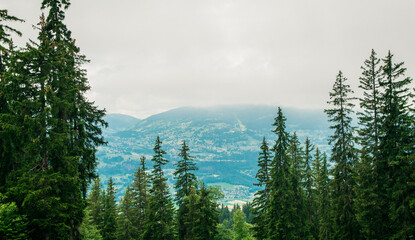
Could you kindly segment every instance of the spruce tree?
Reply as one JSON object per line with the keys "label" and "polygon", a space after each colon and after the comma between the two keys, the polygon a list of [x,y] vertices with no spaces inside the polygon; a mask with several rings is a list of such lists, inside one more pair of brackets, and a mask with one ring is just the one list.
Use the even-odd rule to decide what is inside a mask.
{"label": "spruce tree", "polygon": [[103,223],[101,233],[104,240],[112,240],[116,239],[117,227],[117,218],[118,212],[117,214],[116,195],[116,190],[113,182],[112,177],[111,177],[108,182],[106,191],[104,197],[103,221]]}
{"label": "spruce tree", "polygon": [[301,228],[297,229],[299,231],[298,233],[302,238],[306,239],[310,237],[310,232],[308,227],[306,223],[308,218],[307,215],[306,201],[305,182],[305,161],[304,163],[305,156],[305,152],[295,131],[290,138],[290,143],[288,148],[288,152],[291,164],[292,176],[292,181],[295,199],[296,199],[295,203],[294,203],[297,210],[297,219]]}
{"label": "spruce tree", "polygon": [[316,185],[317,205],[318,227],[318,239],[325,240],[331,239],[331,230],[330,225],[331,227],[330,204],[330,186],[328,169],[327,162],[327,157],[325,153],[321,155],[319,150],[317,147],[315,154],[315,163]]}
{"label": "spruce tree", "polygon": [[305,147],[304,163],[305,167],[304,178],[305,200],[306,227],[306,231],[308,232],[310,239],[317,238],[318,234],[316,223],[315,208],[315,198],[313,173],[311,168],[312,164],[312,151],[314,150],[314,146],[313,146],[308,138],[306,138]]}
{"label": "spruce tree", "polygon": [[396,63],[393,60],[393,56],[389,51],[388,55],[383,59],[383,79],[380,84],[384,89],[382,97],[382,122],[379,149],[380,154],[378,174],[388,181],[381,188],[380,194],[390,196],[388,203],[389,209],[389,218],[391,222],[391,227],[390,231],[392,238],[407,239],[413,236],[413,229],[415,229],[415,215],[410,211],[411,194],[415,189],[413,182],[412,174],[415,169],[413,160],[414,152],[413,124],[414,118],[410,114],[410,106],[413,95],[410,91],[409,86],[412,81],[410,77],[405,77],[406,68],[403,67],[404,62]]}
{"label": "spruce tree", "polygon": [[329,120],[332,124],[329,128],[333,130],[333,134],[329,139],[329,144],[332,145],[331,160],[334,164],[333,172],[332,211],[334,220],[333,233],[335,239],[360,239],[360,233],[354,210],[354,198],[353,189],[354,185],[353,176],[353,170],[356,159],[356,152],[354,145],[353,128],[351,124],[354,104],[352,102],[353,98],[349,96],[352,92],[349,85],[346,84],[347,78],[344,77],[340,70],[333,86],[333,90],[330,94],[330,101],[327,102],[333,107],[324,111],[328,116]]}
{"label": "spruce tree", "polygon": [[125,194],[120,203],[119,209],[120,213],[118,214],[117,221],[117,239],[122,240],[127,240],[138,239],[138,231],[137,226],[133,222],[137,217],[135,213],[136,208],[134,205],[134,201],[131,188],[128,185]]}
{"label": "spruce tree", "polygon": [[273,239],[295,239],[299,238],[302,231],[299,218],[296,213],[295,194],[292,183],[293,183],[293,177],[291,163],[288,155],[289,137],[285,124],[286,120],[280,108],[278,108],[278,114],[273,125],[276,129],[272,131],[277,135],[277,139],[273,149],[274,156],[271,167],[271,190],[270,195],[271,197],[268,209],[267,218],[267,222],[268,238]]}
{"label": "spruce tree", "polygon": [[165,151],[162,148],[160,139],[157,137],[154,148],[154,154],[152,159],[153,163],[153,169],[151,173],[151,180],[152,184],[149,197],[147,219],[143,239],[158,239],[162,240],[164,239],[168,240],[174,238],[173,229],[173,217],[174,213],[173,204],[167,183],[167,180],[164,175],[162,167],[168,163],[168,160],[164,158]]}
{"label": "spruce tree", "polygon": [[255,237],[260,240],[266,238],[266,222],[267,210],[268,204],[270,200],[270,179],[271,157],[269,148],[264,136],[260,149],[262,151],[259,153],[258,164],[259,169],[256,175],[257,183],[254,183],[255,186],[262,188],[255,193],[255,197],[253,201],[253,210],[256,215],[253,220],[254,226]]}
{"label": "spruce tree", "polygon": [[356,216],[362,228],[362,235],[368,239],[388,239],[390,222],[389,222],[386,191],[382,190],[382,186],[386,180],[385,168],[381,166],[382,161],[379,154],[379,145],[381,133],[381,126],[382,122],[381,115],[381,108],[382,108],[380,83],[383,77],[379,59],[376,56],[376,52],[372,49],[369,59],[365,60],[364,65],[361,67],[362,71],[359,88],[363,89],[363,97],[359,99],[360,106],[362,111],[358,113],[359,124],[358,135],[359,144],[361,145],[360,158],[356,165],[356,185],[355,189],[356,195]]}
{"label": "spruce tree", "polygon": [[187,238],[190,239],[213,240],[217,234],[217,226],[219,222],[218,200],[223,197],[222,194],[217,187],[206,187],[202,181],[198,187],[197,194],[197,200],[194,206],[190,205],[195,215],[195,225],[189,229],[193,229],[193,238]]}
{"label": "spruce tree", "polygon": [[88,212],[91,216],[92,221],[95,226],[96,226],[98,230],[101,230],[103,222],[104,197],[104,194],[101,189],[101,185],[99,176],[97,176],[97,177],[94,181],[93,185],[92,185],[88,199]]}
{"label": "spruce tree", "polygon": [[132,195],[133,201],[133,205],[134,207],[132,215],[133,215],[132,223],[135,228],[137,228],[137,236],[133,236],[137,239],[143,239],[144,230],[145,224],[147,220],[147,213],[146,211],[148,207],[149,187],[149,178],[146,172],[147,168],[146,167],[146,160],[144,156],[140,158],[140,165],[137,170],[134,176],[133,182],[131,186]]}
{"label": "spruce tree", "polygon": [[175,199],[178,205],[178,210],[177,219],[178,223],[179,239],[189,239],[184,236],[188,235],[187,232],[192,230],[187,228],[184,222],[187,222],[186,217],[190,214],[192,214],[188,212],[193,211],[183,200],[184,197],[189,195],[192,188],[195,188],[196,184],[196,177],[194,171],[198,170],[194,161],[193,157],[189,155],[189,147],[187,146],[185,141],[183,141],[182,147],[178,156],[182,158],[175,164],[176,169],[174,175],[176,179],[175,187],[176,191]]}

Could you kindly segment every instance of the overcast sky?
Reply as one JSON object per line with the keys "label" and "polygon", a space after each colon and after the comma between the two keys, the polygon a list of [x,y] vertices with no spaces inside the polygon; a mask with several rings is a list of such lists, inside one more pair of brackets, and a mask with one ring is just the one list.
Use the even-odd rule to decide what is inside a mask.
{"label": "overcast sky", "polygon": [[[341,69],[356,91],[361,71],[360,67],[373,47],[380,57],[384,57],[390,48],[397,61],[405,61],[408,76],[415,77],[415,0],[350,0],[346,1],[328,0],[156,0],[71,0],[72,4],[66,15],[66,22],[82,52],[92,61],[85,66],[92,89],[88,96],[102,108],[106,108],[109,113],[125,113],[141,118],[166,110],[182,106],[203,106],[227,104],[268,104],[302,108],[324,108],[337,73]],[[30,38],[35,39],[38,34],[30,27],[39,21],[41,0],[1,0],[0,7],[8,9],[10,14],[25,19],[26,23],[15,26],[25,34],[20,43]]]}

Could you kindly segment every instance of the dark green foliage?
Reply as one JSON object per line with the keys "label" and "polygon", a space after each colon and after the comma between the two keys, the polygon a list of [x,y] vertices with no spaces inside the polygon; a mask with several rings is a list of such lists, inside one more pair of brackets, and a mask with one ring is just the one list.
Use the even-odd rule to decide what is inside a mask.
{"label": "dark green foliage", "polygon": [[101,234],[104,240],[112,240],[116,239],[117,228],[116,230],[117,224],[116,220],[118,214],[115,196],[116,196],[116,191],[112,178],[110,178],[108,183],[107,185],[107,189],[105,193],[104,198],[103,220]]}
{"label": "dark green foliage", "polygon": [[[19,52],[8,50],[7,67],[2,66],[2,75],[0,87],[0,116],[1,128],[0,149],[9,149],[2,152],[1,171],[0,189],[5,189],[10,200],[15,202],[20,212],[27,216],[30,237],[35,239],[44,238],[57,239],[80,238],[79,227],[83,218],[87,185],[94,176],[96,147],[104,143],[101,134],[100,125],[106,125],[102,118],[105,112],[98,109],[85,99],[85,93],[89,89],[85,70],[81,69],[82,64],[87,62],[74,43],[70,32],[64,23],[64,10],[68,5],[68,1],[43,1],[42,8],[49,10],[46,18],[42,16],[39,28],[38,43],[32,42]],[[5,29],[2,24],[2,35]],[[6,15],[2,12],[2,18]]]}
{"label": "dark green foliage", "polygon": [[356,216],[362,228],[362,235],[368,239],[388,239],[389,232],[388,209],[386,198],[386,192],[383,185],[386,181],[385,169],[381,166],[383,161],[380,157],[379,150],[379,144],[381,132],[381,123],[382,125],[381,113],[382,107],[380,83],[383,77],[379,59],[373,49],[370,56],[364,63],[362,67],[362,74],[359,87],[363,90],[363,98],[359,98],[360,106],[363,111],[358,112],[359,124],[360,128],[358,130],[359,135],[358,139],[361,146],[360,154],[360,158],[356,165],[356,184],[355,188],[356,196]]}
{"label": "dark green foliage", "polygon": [[152,184],[150,191],[147,213],[144,235],[143,239],[167,239],[165,240],[173,239],[173,225],[174,227],[173,216],[174,212],[172,199],[167,184],[167,180],[164,176],[162,168],[169,161],[163,157],[166,152],[161,147],[162,141],[157,137],[154,148],[154,154],[152,160],[154,164],[151,176]]}
{"label": "dark green foliage", "polygon": [[255,236],[258,239],[265,239],[267,231],[266,230],[266,223],[267,209],[270,199],[270,186],[271,182],[270,179],[271,157],[268,145],[264,137],[260,148],[261,150],[260,155],[258,159],[258,165],[259,169],[256,175],[257,183],[253,185],[255,185],[264,188],[255,192],[255,197],[253,201],[253,210],[257,216],[253,219]]}
{"label": "dark green foliage", "polygon": [[219,223],[219,214],[217,201],[223,197],[221,193],[217,187],[206,187],[202,181],[197,191],[197,195],[195,204],[190,204],[190,208],[195,212],[195,224],[193,228],[193,238],[187,238],[190,239],[213,240],[217,233],[217,226]]}
{"label": "dark green foliage", "polygon": [[273,148],[274,156],[271,167],[271,190],[270,195],[271,197],[266,220],[268,233],[268,238],[273,239],[295,239],[300,237],[301,228],[299,216],[297,215],[296,206],[295,192],[293,186],[293,178],[295,177],[292,173],[292,165],[288,155],[289,137],[285,126],[286,118],[284,117],[280,108],[278,108],[278,114],[273,125],[276,129],[272,131],[277,135],[277,140]]}
{"label": "dark green foliage", "polygon": [[194,210],[191,208],[183,201],[184,197],[189,195],[191,191],[196,185],[196,177],[194,171],[198,170],[192,156],[189,155],[188,151],[190,150],[185,141],[184,141],[181,149],[179,155],[181,158],[175,165],[176,169],[174,173],[176,180],[175,186],[176,192],[175,199],[178,205],[178,210],[177,219],[178,223],[179,239],[192,239],[187,237],[192,230],[188,228],[185,222],[189,222],[192,220],[185,219],[194,213],[190,212]]}
{"label": "dark green foliage", "polygon": [[354,200],[353,189],[354,185],[353,176],[353,170],[356,159],[356,151],[354,147],[353,129],[351,125],[353,109],[352,97],[347,96],[352,93],[349,85],[346,84],[347,78],[344,77],[340,70],[333,86],[333,90],[330,94],[330,101],[327,102],[333,107],[325,110],[332,125],[330,128],[334,130],[333,134],[328,141],[332,145],[331,160],[334,164],[332,186],[333,184],[332,201],[332,212],[334,221],[333,234],[335,239],[360,239],[359,229],[354,210]]}
{"label": "dark green foliage", "polygon": [[127,187],[126,193],[120,203],[119,212],[117,219],[118,224],[117,231],[117,239],[123,240],[127,240],[138,239],[139,234],[137,228],[138,226],[134,224],[134,220],[138,217],[136,214],[136,207],[134,204],[134,200],[131,188]]}
{"label": "dark green foliage", "polygon": [[133,236],[136,239],[142,239],[144,232],[145,223],[147,220],[147,213],[146,211],[148,207],[149,185],[149,180],[148,176],[146,172],[147,168],[146,167],[145,157],[140,157],[140,165],[137,170],[134,176],[133,182],[131,186],[131,194],[133,207],[131,215],[132,215],[130,220],[137,231]]}
{"label": "dark green foliage", "polygon": [[97,177],[94,181],[93,185],[92,185],[88,199],[88,213],[90,214],[92,221],[95,226],[97,226],[98,230],[102,230],[101,229],[103,225],[103,215],[105,200],[104,198],[105,192],[102,192],[101,187],[100,179],[98,175]]}
{"label": "dark green foliage", "polygon": [[317,218],[316,220],[318,228],[318,237],[315,239],[329,240],[331,235],[330,223],[330,189],[329,176],[327,162],[327,158],[324,152],[322,155],[317,147],[315,154],[315,162],[314,169],[315,177],[316,203],[316,214]]}
{"label": "dark green foliage", "polygon": [[314,178],[311,166],[313,165],[312,158],[312,151],[314,150],[314,146],[310,142],[310,140],[306,137],[305,148],[304,163],[305,167],[304,178],[305,200],[305,211],[306,219],[305,223],[306,229],[306,233],[310,239],[317,238],[318,235],[316,215],[315,214],[316,204],[316,199],[314,185]]}
{"label": "dark green foliage", "polygon": [[413,184],[408,184],[414,182],[412,175],[414,168],[414,157],[413,118],[410,114],[410,100],[414,95],[410,92],[409,85],[412,81],[410,77],[405,77],[406,68],[403,67],[404,62],[396,63],[393,62],[393,55],[389,52],[387,56],[383,59],[383,79],[380,84],[384,89],[382,97],[382,123],[380,141],[379,146],[380,156],[378,165],[382,180],[387,179],[383,186],[380,187],[380,196],[389,196],[389,215],[392,237],[398,239],[407,239],[413,236],[415,225],[415,219],[410,209],[411,194],[415,189]]}

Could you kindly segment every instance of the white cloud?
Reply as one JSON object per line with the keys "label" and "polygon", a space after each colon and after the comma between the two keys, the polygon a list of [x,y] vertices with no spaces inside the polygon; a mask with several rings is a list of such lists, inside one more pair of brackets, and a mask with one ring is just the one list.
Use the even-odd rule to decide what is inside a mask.
{"label": "white cloud", "polygon": [[[116,2],[108,0],[72,0],[72,5],[67,13],[67,23],[83,52],[92,62],[87,65],[92,91],[88,96],[110,112],[120,112],[142,117],[164,110],[185,105],[200,105],[242,103],[262,103],[311,108],[325,108],[328,95],[338,70],[342,69],[354,88],[358,85],[360,67],[373,47],[382,58],[390,48],[399,61],[405,61],[410,77],[415,75],[415,34],[413,30],[415,2],[411,0],[390,1],[386,0],[359,1],[305,0],[284,1],[264,0],[144,0],[140,1],[122,0]],[[21,28],[25,33],[32,32],[31,39],[36,37],[29,25],[36,23],[39,14],[40,0],[12,0],[4,4],[10,13],[26,19],[27,23]]]}

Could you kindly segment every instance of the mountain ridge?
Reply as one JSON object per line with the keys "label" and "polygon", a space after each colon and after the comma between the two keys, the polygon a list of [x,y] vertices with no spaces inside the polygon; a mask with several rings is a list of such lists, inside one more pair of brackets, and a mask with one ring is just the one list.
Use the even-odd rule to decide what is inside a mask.
{"label": "mountain ridge", "polygon": [[[150,160],[152,156],[155,138],[159,136],[163,143],[163,148],[167,153],[165,157],[171,161],[166,167],[165,172],[171,186],[174,181],[172,174],[174,170],[173,164],[177,161],[181,142],[185,140],[190,148],[190,154],[195,156],[199,169],[196,175],[202,180],[211,185],[219,185],[224,188],[230,185],[240,187],[229,189],[223,189],[229,200],[249,200],[253,194],[258,155],[261,141],[264,135],[271,146],[273,145],[274,135],[271,131],[273,122],[277,112],[277,107],[262,105],[229,105],[225,106],[201,108],[187,107],[174,109],[139,120],[131,128],[113,125],[112,129],[123,129],[119,131],[105,131],[104,134],[109,144],[100,148],[97,154],[99,158],[98,172],[104,181],[110,176],[114,177],[122,192],[130,182],[137,166],[140,156],[145,156],[151,168]],[[326,118],[322,110],[303,110],[287,108],[283,111],[287,119],[287,130],[291,132],[295,131],[302,141],[307,137],[324,151],[328,150],[326,140],[329,130]],[[119,124],[124,124],[120,119]]]}

